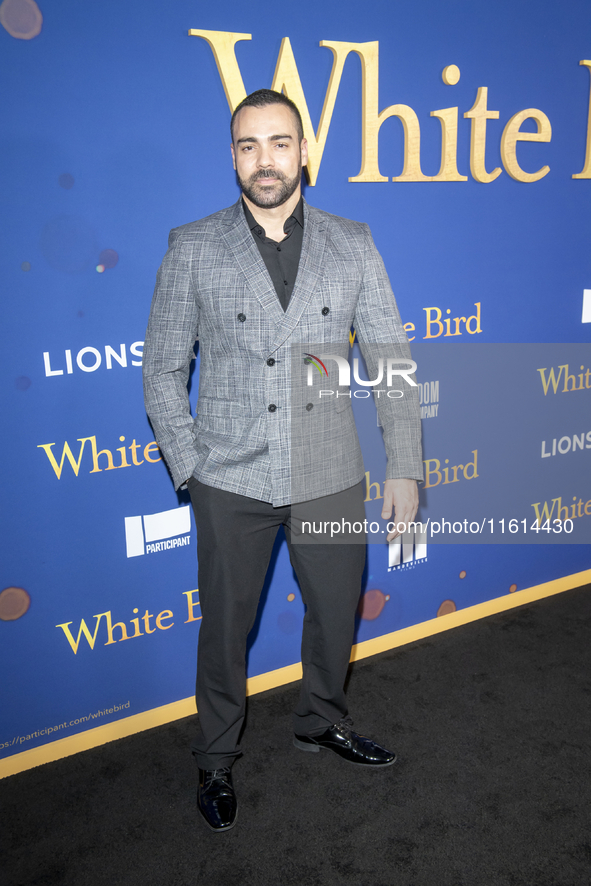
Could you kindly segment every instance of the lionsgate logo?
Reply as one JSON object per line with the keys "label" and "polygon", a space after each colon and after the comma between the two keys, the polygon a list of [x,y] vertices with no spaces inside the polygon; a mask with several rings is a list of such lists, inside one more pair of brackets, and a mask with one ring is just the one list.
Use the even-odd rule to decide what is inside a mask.
{"label": "lionsgate logo", "polygon": [[388,572],[412,568],[421,562],[427,562],[427,524],[417,523],[415,529],[404,533],[389,543],[388,548]]}
{"label": "lionsgate logo", "polygon": [[102,367],[112,371],[114,362],[125,369],[130,365],[134,367],[142,367],[144,341],[135,341],[129,345],[129,355],[125,343],[121,343],[116,347],[109,345],[103,345],[104,356],[98,348],[91,346],[83,347],[74,354],[71,349],[65,349],[62,354],[56,352],[52,354],[48,351],[43,352],[44,373],[46,377],[56,377],[73,374],[79,371],[86,373],[92,373]]}
{"label": "lionsgate logo", "polygon": [[[344,391],[319,389],[318,398],[346,396],[361,399],[370,397],[370,391],[363,388],[373,388],[374,395],[378,397],[383,394],[392,399],[402,399],[405,391],[393,388],[394,383],[400,379],[412,387],[417,387],[417,383],[411,376],[417,369],[417,363],[408,357],[380,357],[377,361],[377,374],[375,380],[361,379],[359,371],[359,358],[353,358],[353,379],[361,389],[351,392],[350,388],[351,380],[351,367],[349,361],[343,356],[336,354],[321,354],[317,356],[313,354],[304,352],[304,362],[307,366],[307,386],[313,386],[315,378],[314,373],[315,369],[319,372],[323,380],[330,376],[325,362],[331,360],[336,362],[338,369],[338,386],[348,389]],[[386,387],[379,387],[385,379]]]}
{"label": "lionsgate logo", "polygon": [[153,514],[140,516],[125,517],[126,550],[128,558],[161,552],[175,548],[186,546],[190,544],[191,518],[191,509],[188,505]]}

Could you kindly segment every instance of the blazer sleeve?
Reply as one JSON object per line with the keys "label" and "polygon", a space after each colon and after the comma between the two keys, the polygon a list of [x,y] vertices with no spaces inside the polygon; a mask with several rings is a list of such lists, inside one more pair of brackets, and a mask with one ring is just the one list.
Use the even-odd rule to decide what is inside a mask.
{"label": "blazer sleeve", "polygon": [[[406,335],[383,261],[375,246],[369,227],[364,224],[364,263],[363,282],[356,310],[354,324],[371,379],[377,378],[379,357],[411,358],[410,346]],[[374,393],[380,423],[382,427],[387,459],[386,480],[403,478],[423,480],[423,471],[420,410],[417,387],[401,380],[399,387],[405,395],[399,399],[389,398],[382,393],[378,396]]]}
{"label": "blazer sleeve", "polygon": [[177,490],[193,474],[198,460],[195,447],[192,417],[187,387],[191,362],[194,358],[194,345],[198,335],[199,311],[190,273],[190,263],[181,239],[172,230],[169,241],[171,245],[158,271],[144,345],[143,374],[145,407],[153,427],[156,440],[168,466]]}

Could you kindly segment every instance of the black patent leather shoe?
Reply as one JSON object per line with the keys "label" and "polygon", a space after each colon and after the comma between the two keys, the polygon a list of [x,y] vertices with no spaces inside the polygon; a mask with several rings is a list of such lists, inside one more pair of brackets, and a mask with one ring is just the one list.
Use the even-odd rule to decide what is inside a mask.
{"label": "black patent leather shoe", "polygon": [[199,769],[199,784],[197,796],[197,805],[208,826],[216,832],[227,831],[235,825],[237,816],[237,804],[236,797],[232,782],[231,769],[228,767],[211,770],[205,770]]}
{"label": "black patent leather shoe", "polygon": [[294,744],[299,750],[310,752],[319,752],[321,748],[331,750],[344,759],[354,764],[376,768],[390,766],[396,762],[396,753],[387,750],[366,737],[358,734],[352,730],[352,721],[347,717],[329,728],[323,733],[317,736],[294,735]]}

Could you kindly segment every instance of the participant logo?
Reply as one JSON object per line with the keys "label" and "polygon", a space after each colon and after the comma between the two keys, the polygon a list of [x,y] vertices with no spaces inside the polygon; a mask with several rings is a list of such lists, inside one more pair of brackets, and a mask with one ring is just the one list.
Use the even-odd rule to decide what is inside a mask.
{"label": "participant logo", "polygon": [[191,516],[191,509],[189,505],[154,514],[128,517],[125,518],[126,551],[128,558],[165,551],[190,544]]}

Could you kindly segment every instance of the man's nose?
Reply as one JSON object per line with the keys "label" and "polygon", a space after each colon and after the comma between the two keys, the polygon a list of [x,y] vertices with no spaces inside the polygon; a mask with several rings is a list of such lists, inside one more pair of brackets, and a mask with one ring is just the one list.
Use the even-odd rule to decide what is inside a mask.
{"label": "man's nose", "polygon": [[274,160],[273,156],[272,151],[268,148],[263,147],[259,154],[258,159],[258,166],[262,168],[266,168],[274,166]]}

